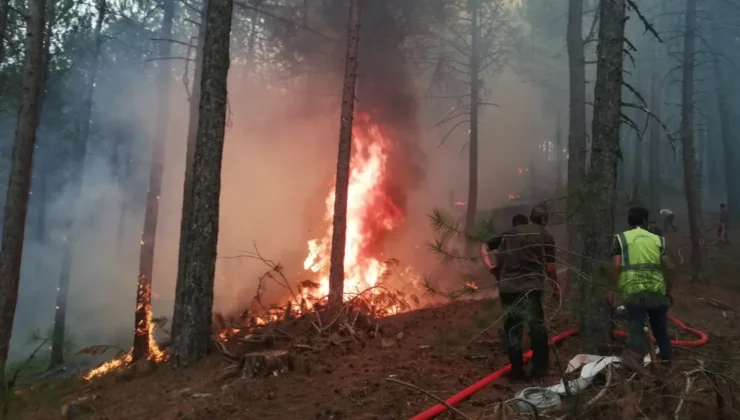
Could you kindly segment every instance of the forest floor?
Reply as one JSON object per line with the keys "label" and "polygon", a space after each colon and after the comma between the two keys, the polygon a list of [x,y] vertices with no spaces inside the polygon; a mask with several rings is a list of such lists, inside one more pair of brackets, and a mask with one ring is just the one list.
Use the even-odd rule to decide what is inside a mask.
{"label": "forest floor", "polygon": [[[87,382],[77,378],[51,381],[16,390],[9,417],[24,419],[59,419],[63,404],[87,397],[89,412],[72,418],[85,419],[406,419],[436,404],[435,400],[413,388],[389,381],[389,377],[409,383],[443,398],[447,398],[506,364],[507,358],[500,348],[496,327],[471,341],[476,334],[500,317],[501,309],[496,299],[457,302],[398,315],[383,320],[380,337],[370,337],[359,340],[343,340],[320,351],[292,350],[299,362],[295,371],[253,379],[224,378],[224,369],[232,363],[216,353],[188,369],[174,370],[166,365],[150,370],[134,370],[116,373]],[[671,314],[709,335],[709,343],[702,348],[677,350],[678,359],[728,360],[740,351],[740,330],[737,316],[730,309],[722,310],[707,303],[707,299],[714,299],[740,311],[740,244],[710,248],[709,284],[689,284],[687,262],[682,265],[682,279],[677,288]],[[491,384],[457,407],[472,418],[479,418],[485,407],[512,398],[517,391],[531,385],[510,383],[505,377]],[[574,336],[564,341],[552,351],[550,376],[544,383],[557,384],[569,359],[582,352],[583,344]],[[707,418],[707,411],[713,409],[715,398],[706,385],[695,387],[698,394],[685,402],[683,418]],[[610,400],[619,410],[611,410],[608,404],[595,407],[585,418],[637,418],[637,412],[625,417],[626,395]],[[578,303],[569,301],[548,325],[553,334],[576,326],[572,309]],[[679,372],[674,389],[665,418],[672,418],[685,383]],[[668,234],[668,240],[674,249],[689,242],[683,235]],[[671,335],[686,339],[695,338],[673,328]],[[554,312],[555,302],[548,302],[548,316]],[[683,258],[689,259],[689,249],[683,249]],[[448,413],[439,418],[454,418]],[[722,368],[728,373],[733,366]]]}

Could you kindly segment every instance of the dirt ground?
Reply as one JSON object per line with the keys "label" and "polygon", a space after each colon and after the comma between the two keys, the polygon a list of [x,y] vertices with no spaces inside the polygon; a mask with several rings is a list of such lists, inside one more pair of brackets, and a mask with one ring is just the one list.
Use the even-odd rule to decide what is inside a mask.
{"label": "dirt ground", "polygon": [[[458,302],[404,314],[383,320],[379,337],[344,341],[316,353],[310,350],[292,349],[297,361],[295,370],[266,378],[244,379],[224,378],[224,369],[232,363],[219,354],[214,354],[192,367],[176,371],[165,365],[146,371],[140,370],[113,374],[90,382],[74,379],[44,383],[17,391],[11,411],[11,418],[30,419],[59,419],[62,405],[80,397],[95,398],[88,408],[95,411],[73,418],[96,419],[346,419],[406,419],[436,404],[433,399],[414,389],[385,380],[390,377],[413,384],[440,397],[447,398],[506,364],[506,358],[498,344],[497,328],[470,341],[479,332],[499,317],[501,310],[496,299]],[[740,350],[740,330],[735,313],[708,304],[707,299],[716,299],[734,308],[740,308],[740,245],[713,247],[710,251],[710,284],[688,284],[686,262],[682,267],[682,276],[671,313],[688,324],[709,334],[709,343],[700,349],[677,349],[677,357],[688,359],[711,358],[735,354]],[[459,405],[459,409],[474,418],[487,406],[510,398],[526,384],[513,384],[502,378]],[[576,336],[565,341],[552,351],[551,376],[545,383],[556,384],[568,360],[580,352],[581,344]],[[576,326],[570,308],[563,307],[549,325],[553,334]],[[692,418],[706,417],[706,402],[694,399],[685,402]],[[689,242],[681,234],[668,234],[669,245],[675,249]],[[548,317],[555,312],[556,302],[548,302]],[[695,338],[674,329],[675,337],[689,339]],[[688,260],[689,250],[683,250],[683,257]],[[450,413],[439,418],[453,418]]]}

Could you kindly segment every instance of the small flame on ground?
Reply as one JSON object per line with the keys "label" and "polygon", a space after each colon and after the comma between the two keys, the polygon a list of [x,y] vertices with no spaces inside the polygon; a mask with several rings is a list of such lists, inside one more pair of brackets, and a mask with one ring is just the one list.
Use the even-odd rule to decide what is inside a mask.
{"label": "small flame on ground", "polygon": [[[133,350],[129,350],[118,358],[107,362],[90,371],[83,375],[83,379],[88,380],[101,376],[129,364],[133,361]],[[148,338],[149,348],[149,354],[147,360],[157,363],[164,361],[167,355],[164,351],[160,349],[154,337],[154,326],[152,322],[152,314],[150,309],[146,314],[146,322],[149,326]],[[148,285],[147,293],[151,293],[151,285]],[[137,326],[137,328],[143,328],[143,326]]]}

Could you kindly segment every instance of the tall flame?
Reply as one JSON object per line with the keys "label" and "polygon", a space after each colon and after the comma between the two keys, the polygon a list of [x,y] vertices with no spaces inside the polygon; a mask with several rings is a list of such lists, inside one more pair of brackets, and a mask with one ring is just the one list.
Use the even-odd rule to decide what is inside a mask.
{"label": "tall flame", "polygon": [[[345,275],[344,290],[345,297],[350,297],[376,285],[378,280],[388,268],[382,257],[382,242],[388,233],[399,227],[405,221],[403,212],[387,193],[388,178],[387,173],[387,163],[389,154],[393,148],[393,144],[379,126],[371,122],[369,115],[361,113],[355,117],[353,129],[353,152],[351,157],[347,212],[347,225],[344,264]],[[325,297],[329,292],[329,273],[333,215],[335,196],[335,189],[333,185],[325,203],[326,207],[325,220],[329,225],[322,237],[308,241],[308,255],[304,262],[304,269],[317,273],[319,289],[311,294]]]}

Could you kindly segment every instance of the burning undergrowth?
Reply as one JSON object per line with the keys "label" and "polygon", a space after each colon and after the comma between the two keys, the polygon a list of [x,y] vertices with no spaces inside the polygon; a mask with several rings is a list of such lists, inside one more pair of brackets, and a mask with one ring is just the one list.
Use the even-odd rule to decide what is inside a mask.
{"label": "burning undergrowth", "polygon": [[[390,132],[374,122],[369,113],[361,113],[356,116],[353,132],[353,151],[351,159],[345,252],[345,279],[344,288],[345,304],[341,312],[330,314],[327,307],[334,198],[334,186],[329,189],[325,203],[324,226],[323,235],[308,242],[304,268],[310,279],[294,284],[286,277],[282,265],[263,257],[257,249],[242,256],[262,261],[269,269],[259,278],[257,291],[249,310],[227,316],[216,315],[214,325],[214,334],[217,342],[224,342],[234,338],[240,341],[243,337],[284,332],[283,337],[294,337],[298,330],[311,331],[320,335],[340,330],[355,336],[366,327],[374,325],[378,328],[378,319],[418,307],[420,300],[414,293],[419,291],[420,277],[409,267],[403,267],[399,260],[384,256],[384,249],[387,242],[405,222],[405,206],[393,192],[396,184],[391,176],[389,163],[398,146],[392,139]],[[286,297],[282,304],[265,304],[264,294],[270,285],[277,285],[284,289]]]}

